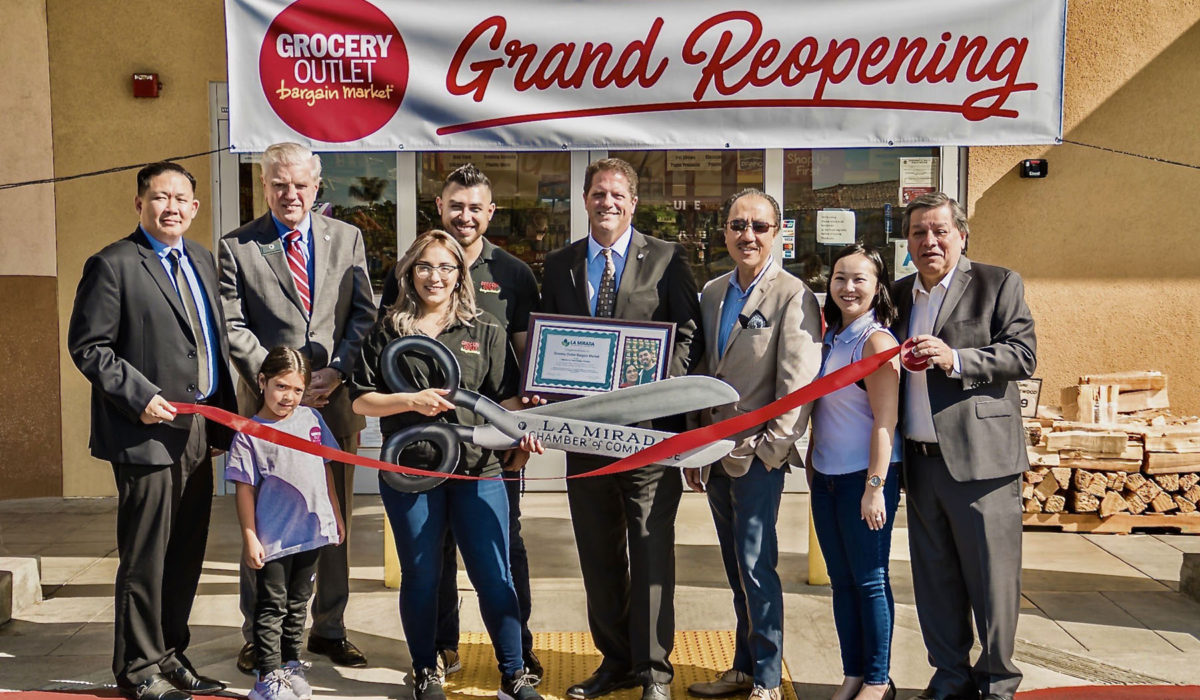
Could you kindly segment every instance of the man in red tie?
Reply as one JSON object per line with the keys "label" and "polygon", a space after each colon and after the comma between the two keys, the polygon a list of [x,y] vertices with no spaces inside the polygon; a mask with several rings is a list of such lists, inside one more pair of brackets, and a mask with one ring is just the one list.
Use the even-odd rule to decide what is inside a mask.
{"label": "man in red tie", "polygon": [[[257,372],[270,348],[286,344],[309,357],[314,371],[304,404],[318,408],[344,451],[357,450],[357,434],[365,425],[363,418],[354,414],[342,382],[353,373],[364,337],[376,317],[373,294],[368,277],[363,236],[358,228],[311,211],[320,185],[321,160],[307,148],[293,142],[271,145],[262,156],[262,182],[269,213],[226,235],[219,244],[220,290],[230,343],[230,355],[241,379],[238,388],[239,409],[247,416],[257,410]],[[318,564],[308,649],[344,666],[366,666],[365,656],[347,639],[343,616],[348,598],[348,533],[344,544],[322,550]],[[241,567],[241,607],[247,622],[242,626],[246,642],[238,656],[239,671],[252,672],[257,659],[248,621],[252,619],[255,595],[253,570]],[[332,462],[340,506],[348,531],[351,520],[353,466]]]}

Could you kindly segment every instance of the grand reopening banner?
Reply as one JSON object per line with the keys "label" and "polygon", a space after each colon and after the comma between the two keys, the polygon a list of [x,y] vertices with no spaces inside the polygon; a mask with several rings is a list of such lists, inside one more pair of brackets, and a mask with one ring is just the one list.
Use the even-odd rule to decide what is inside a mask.
{"label": "grand reopening banner", "polygon": [[447,3],[407,0],[226,0],[231,136],[234,151],[259,151],[277,141],[300,140],[323,150],[428,150],[829,147],[1048,144],[1061,138],[1066,0],[552,0],[458,0]]}

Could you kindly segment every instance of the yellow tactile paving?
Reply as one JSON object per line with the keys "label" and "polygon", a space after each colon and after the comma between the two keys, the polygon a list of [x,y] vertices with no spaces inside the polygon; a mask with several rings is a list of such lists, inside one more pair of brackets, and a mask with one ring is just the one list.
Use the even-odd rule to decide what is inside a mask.
{"label": "yellow tactile paving", "polygon": [[[548,700],[565,700],[565,690],[570,684],[584,679],[598,667],[601,659],[587,632],[543,632],[534,634],[534,649],[545,668],[545,676],[537,690]],[[671,657],[675,672],[671,695],[677,700],[687,699],[686,688],[692,683],[709,680],[730,666],[734,649],[733,631],[676,631],[675,648]],[[463,670],[447,679],[445,690],[450,698],[474,698],[495,697],[500,678],[489,637],[482,633],[463,633],[459,648]],[[783,664],[783,700],[797,700],[786,664]],[[617,692],[605,697],[613,700],[639,700],[641,690],[636,688]]]}

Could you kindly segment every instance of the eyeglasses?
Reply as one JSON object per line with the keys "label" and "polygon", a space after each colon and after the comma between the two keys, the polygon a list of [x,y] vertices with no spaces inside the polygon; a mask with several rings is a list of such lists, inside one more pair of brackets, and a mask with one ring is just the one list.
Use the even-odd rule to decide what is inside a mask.
{"label": "eyeglasses", "polygon": [[412,268],[416,276],[423,277],[430,277],[435,270],[441,277],[449,277],[459,272],[459,266],[446,264],[433,266],[427,263],[415,263]]}
{"label": "eyeglasses", "polygon": [[727,226],[733,231],[737,233],[745,232],[747,228],[751,228],[755,234],[759,235],[768,233],[776,224],[763,221],[748,221],[744,219],[734,219],[727,222]]}

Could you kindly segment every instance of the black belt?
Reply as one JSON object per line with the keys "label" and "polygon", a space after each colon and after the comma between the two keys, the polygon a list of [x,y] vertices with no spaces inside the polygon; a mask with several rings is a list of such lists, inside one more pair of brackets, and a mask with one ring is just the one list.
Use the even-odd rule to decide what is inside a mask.
{"label": "black belt", "polygon": [[917,454],[927,457],[942,457],[942,452],[938,443],[932,443],[922,442],[906,439],[906,444],[911,451]]}

